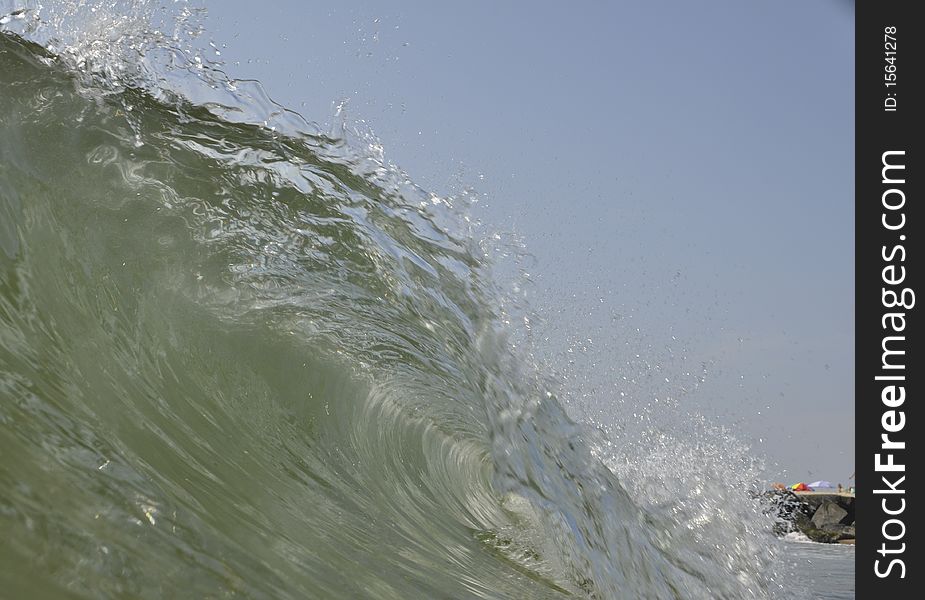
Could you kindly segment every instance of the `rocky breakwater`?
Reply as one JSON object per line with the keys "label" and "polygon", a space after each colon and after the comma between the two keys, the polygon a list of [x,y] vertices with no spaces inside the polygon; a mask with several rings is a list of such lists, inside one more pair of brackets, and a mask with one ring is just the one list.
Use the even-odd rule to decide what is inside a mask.
{"label": "rocky breakwater", "polygon": [[776,490],[767,493],[770,509],[778,518],[777,534],[782,535],[796,531],[804,534],[812,541],[826,543],[855,543],[855,496],[850,494],[833,492],[794,492],[787,490]]}

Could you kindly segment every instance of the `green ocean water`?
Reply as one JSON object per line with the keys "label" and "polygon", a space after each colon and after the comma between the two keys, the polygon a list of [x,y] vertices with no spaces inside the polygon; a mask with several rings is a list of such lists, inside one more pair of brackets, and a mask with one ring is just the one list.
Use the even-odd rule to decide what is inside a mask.
{"label": "green ocean water", "polygon": [[137,33],[127,36],[137,71],[87,55],[58,40],[0,33],[0,536],[0,598],[774,598],[786,593],[769,524],[741,492],[708,490],[699,480],[681,495],[666,481],[623,480],[591,430],[570,418],[557,400],[557,390],[511,345],[511,307],[491,272],[491,260],[458,207],[421,189],[366,148],[317,131],[263,97],[259,87],[223,81],[239,104],[223,104],[164,83],[146,61],[164,41]]}

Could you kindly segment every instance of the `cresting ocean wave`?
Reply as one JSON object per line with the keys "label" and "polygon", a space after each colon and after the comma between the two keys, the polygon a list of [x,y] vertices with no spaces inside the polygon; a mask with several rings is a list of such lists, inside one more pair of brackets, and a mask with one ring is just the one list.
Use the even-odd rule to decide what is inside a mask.
{"label": "cresting ocean wave", "polygon": [[707,445],[699,438],[681,439],[656,424],[643,432],[578,422],[559,401],[564,383],[544,375],[517,343],[517,306],[491,273],[492,255],[466,216],[465,200],[428,194],[360,137],[323,133],[298,115],[272,102],[257,83],[232,80],[196,49],[200,15],[182,2],[168,10],[148,2],[74,2],[0,6],[0,308],[0,593],[8,598],[772,598],[785,595],[770,526],[744,490],[729,485],[730,446]]}

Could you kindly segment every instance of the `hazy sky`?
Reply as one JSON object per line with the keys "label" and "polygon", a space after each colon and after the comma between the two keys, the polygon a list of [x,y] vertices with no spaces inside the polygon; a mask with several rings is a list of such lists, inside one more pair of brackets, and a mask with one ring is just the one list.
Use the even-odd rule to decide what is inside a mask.
{"label": "hazy sky", "polygon": [[208,35],[219,44],[230,75],[260,79],[273,98],[321,124],[332,121],[332,104],[346,97],[349,121],[364,120],[384,143],[386,156],[426,188],[446,194],[471,184],[483,198],[476,213],[494,229],[517,232],[536,259],[529,272],[536,284],[533,303],[549,322],[547,348],[566,357],[587,338],[594,340],[571,373],[571,386],[588,393],[602,413],[621,391],[640,405],[667,395],[734,428],[772,461],[771,473],[789,482],[823,479],[845,483],[854,468],[854,4],[847,2],[530,2],[382,2],[312,3],[293,0],[209,2]]}

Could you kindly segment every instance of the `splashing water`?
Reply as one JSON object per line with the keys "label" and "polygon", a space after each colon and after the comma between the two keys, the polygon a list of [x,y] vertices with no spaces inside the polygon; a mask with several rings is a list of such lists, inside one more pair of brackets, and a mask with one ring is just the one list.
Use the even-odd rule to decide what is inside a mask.
{"label": "splashing water", "polygon": [[580,424],[558,402],[565,382],[544,376],[512,325],[524,310],[491,276],[491,256],[467,217],[465,198],[437,198],[385,161],[377,144],[320,133],[315,126],[270,100],[257,83],[232,80],[198,49],[203,11],[186,3],[74,2],[0,4],[0,173],[0,531],[8,541],[0,550],[0,584],[15,597],[83,597],[414,598],[419,597],[772,598],[783,589],[770,527],[741,485],[755,475],[754,462],[726,433],[696,418],[678,419]]}

